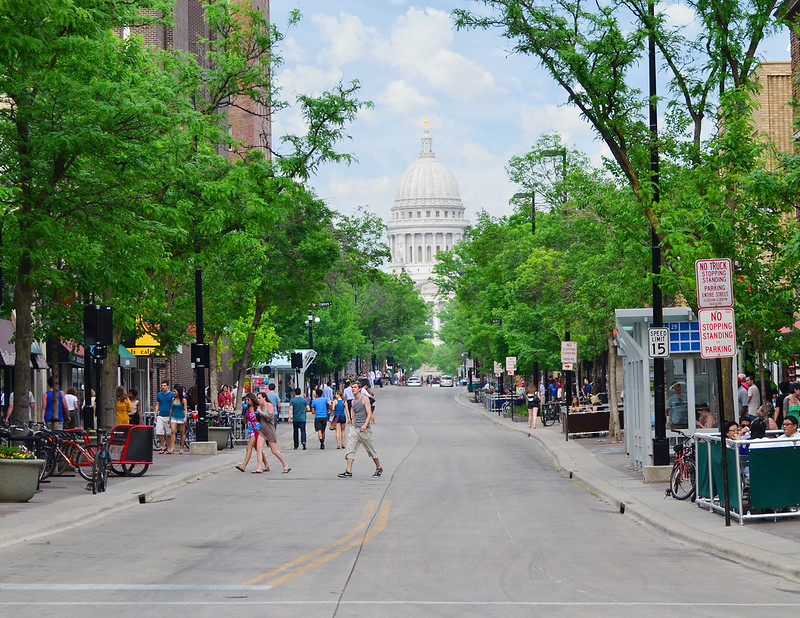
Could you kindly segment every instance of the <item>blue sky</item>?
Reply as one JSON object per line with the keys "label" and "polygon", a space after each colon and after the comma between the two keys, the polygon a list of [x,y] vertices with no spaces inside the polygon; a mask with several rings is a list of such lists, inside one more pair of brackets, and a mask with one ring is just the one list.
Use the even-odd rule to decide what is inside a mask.
{"label": "blue sky", "polygon": [[[573,108],[565,104],[565,95],[532,58],[510,54],[510,45],[495,32],[455,31],[449,12],[455,7],[466,7],[479,12],[484,4],[469,0],[430,0],[424,3],[402,0],[270,0],[271,19],[285,35],[279,53],[285,59],[276,76],[284,97],[293,102],[296,93],[318,93],[343,81],[358,80],[361,85],[360,98],[374,102],[374,109],[362,112],[350,131],[352,139],[341,146],[359,158],[355,165],[324,166],[311,182],[319,196],[337,211],[348,214],[365,205],[387,221],[401,174],[419,155],[425,119],[429,118],[435,156],[454,173],[470,221],[481,208],[496,216],[510,213],[509,198],[520,189],[507,179],[505,168],[510,156],[525,154],[543,133],[559,132],[568,146],[578,148],[598,163],[607,150]],[[292,110],[276,114],[272,135],[303,132],[301,119]],[[788,30],[763,49],[765,60],[788,60]],[[661,2],[673,22],[693,29],[691,12],[680,2]],[[304,17],[298,25],[286,28],[288,12],[297,7]]]}

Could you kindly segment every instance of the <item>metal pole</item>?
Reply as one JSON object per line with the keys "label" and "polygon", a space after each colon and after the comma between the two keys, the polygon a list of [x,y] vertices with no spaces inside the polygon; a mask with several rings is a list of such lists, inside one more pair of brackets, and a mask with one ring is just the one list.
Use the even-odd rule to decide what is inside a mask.
{"label": "metal pole", "polygon": [[[650,159],[650,168],[652,176],[653,206],[660,202],[660,192],[657,108],[656,100],[657,92],[655,48],[655,38],[652,30],[655,22],[655,0],[649,0],[649,17],[651,30],[649,36],[649,114],[651,138]],[[653,441],[653,465],[669,465],[669,444],[666,434],[665,381],[665,368],[663,358],[654,358],[654,396],[655,434]],[[653,289],[653,327],[663,327],[663,302],[658,280],[661,267],[661,257],[660,242],[655,228],[651,226]]]}
{"label": "metal pole", "polygon": [[[205,372],[206,368],[203,365],[196,367],[196,392],[195,396],[198,413],[198,418],[195,429],[196,438],[198,442],[208,442],[208,424],[206,420],[205,379]],[[204,331],[203,310],[202,287],[202,271],[199,267],[195,272],[195,294],[196,316],[196,342],[199,344],[204,344]]]}
{"label": "metal pole", "polygon": [[[721,440],[721,460],[723,480],[723,494],[725,525],[730,527],[730,497],[727,458],[727,441],[724,428],[725,421],[724,394],[724,383],[722,375],[722,362],[720,358],[717,358],[715,363],[717,376],[718,404],[720,436]],[[712,442],[709,442],[709,450],[711,447]],[[740,508],[739,516],[743,514]],[[738,449],[738,445],[734,447]],[[741,491],[739,493],[741,499]]]}

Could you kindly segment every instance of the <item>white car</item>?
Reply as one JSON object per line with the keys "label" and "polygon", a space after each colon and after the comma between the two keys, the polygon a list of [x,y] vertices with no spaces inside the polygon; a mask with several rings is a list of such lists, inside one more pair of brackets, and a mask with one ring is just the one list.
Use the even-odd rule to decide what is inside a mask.
{"label": "white car", "polygon": [[406,385],[410,387],[421,387],[422,385],[422,381],[420,377],[418,376],[412,376],[407,380]]}
{"label": "white car", "polygon": [[446,375],[442,375],[441,378],[440,383],[440,387],[453,387],[454,385],[454,381],[452,376]]}

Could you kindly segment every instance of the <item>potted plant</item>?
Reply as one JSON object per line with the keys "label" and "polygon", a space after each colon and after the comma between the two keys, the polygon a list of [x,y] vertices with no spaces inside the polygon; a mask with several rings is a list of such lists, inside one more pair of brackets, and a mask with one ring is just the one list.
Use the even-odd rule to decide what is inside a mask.
{"label": "potted plant", "polygon": [[208,429],[209,441],[217,443],[217,450],[222,450],[228,447],[230,438],[231,428],[227,426],[217,426],[219,416],[209,416],[208,419],[209,425]]}
{"label": "potted plant", "polygon": [[0,502],[27,502],[38,491],[38,484],[40,468],[46,461],[37,458],[23,446],[14,446],[10,447],[0,446]]}

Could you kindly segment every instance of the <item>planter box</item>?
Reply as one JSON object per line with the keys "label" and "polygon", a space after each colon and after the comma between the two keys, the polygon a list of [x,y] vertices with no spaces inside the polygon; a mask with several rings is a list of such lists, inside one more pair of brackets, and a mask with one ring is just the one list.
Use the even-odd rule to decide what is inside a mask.
{"label": "planter box", "polygon": [[0,463],[0,502],[27,502],[36,492],[38,488],[38,480],[40,468],[45,463],[42,459],[26,460],[2,459]]}
{"label": "planter box", "polygon": [[217,450],[222,450],[228,447],[229,443],[230,427],[208,427],[209,442],[216,442]]}

